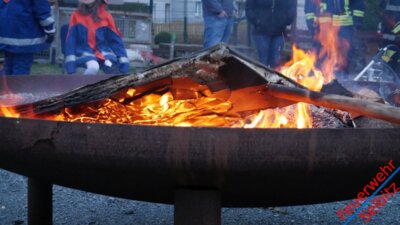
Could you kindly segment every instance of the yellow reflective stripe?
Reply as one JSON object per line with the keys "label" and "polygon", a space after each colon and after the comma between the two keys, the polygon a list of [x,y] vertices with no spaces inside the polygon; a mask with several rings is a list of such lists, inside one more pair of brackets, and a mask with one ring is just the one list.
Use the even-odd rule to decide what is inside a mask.
{"label": "yellow reflective stripe", "polygon": [[351,11],[350,12],[350,7],[349,0],[345,0],[345,4],[344,7],[345,13],[349,15]]}
{"label": "yellow reflective stripe", "polygon": [[333,24],[335,26],[353,26],[353,22],[352,21],[350,22],[342,22],[334,21]]}
{"label": "yellow reflective stripe", "polygon": [[327,9],[327,3],[322,3],[321,1],[320,6],[320,12],[322,13],[326,11]]}
{"label": "yellow reflective stripe", "polygon": [[328,23],[332,22],[332,18],[330,17],[319,17],[318,20],[319,23]]}
{"label": "yellow reflective stripe", "polygon": [[353,15],[356,16],[360,17],[364,17],[364,13],[365,15],[364,11],[358,10],[353,10]]}
{"label": "yellow reflective stripe", "polygon": [[352,23],[353,21],[352,17],[347,15],[333,15],[333,22],[336,23]]}
{"label": "yellow reflective stripe", "polygon": [[390,50],[386,50],[384,54],[386,55],[384,56],[392,57],[396,52],[397,51]]}
{"label": "yellow reflective stripe", "polygon": [[333,15],[333,19],[340,20],[347,20],[353,18],[349,15]]}
{"label": "yellow reflective stripe", "polygon": [[386,62],[389,62],[393,56],[396,52],[392,50],[389,50],[385,51],[385,52],[383,56],[382,55],[382,60]]}
{"label": "yellow reflective stripe", "polygon": [[333,15],[333,25],[336,26],[352,26],[353,24],[353,20],[351,16],[347,15]]}
{"label": "yellow reflective stripe", "polygon": [[393,30],[391,31],[396,34],[396,33],[400,32],[400,22],[398,22],[395,26]]}
{"label": "yellow reflective stripe", "polygon": [[315,17],[315,13],[306,13],[305,15],[307,20],[310,19],[314,19]]}

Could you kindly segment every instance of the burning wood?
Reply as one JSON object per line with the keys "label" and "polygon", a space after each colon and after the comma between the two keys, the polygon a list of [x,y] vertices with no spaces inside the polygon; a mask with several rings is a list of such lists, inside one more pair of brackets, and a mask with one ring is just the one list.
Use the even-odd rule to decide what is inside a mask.
{"label": "burning wood", "polygon": [[391,122],[400,124],[400,108],[393,107],[388,105],[372,102],[367,100],[359,99],[343,96],[331,94],[327,94],[319,92],[314,92],[309,90],[290,87],[285,87],[281,85],[269,84],[268,89],[268,93],[276,97],[298,102],[305,102],[311,104],[322,106],[330,108],[340,109],[345,111],[354,112],[358,114],[368,116],[374,118],[385,120]]}
{"label": "burning wood", "polygon": [[15,115],[26,117],[41,118],[70,121],[93,122],[147,124],[185,126],[218,126],[243,127],[249,114],[267,108],[289,105],[291,103],[263,95],[267,82],[277,82],[292,86],[301,86],[276,72],[242,58],[238,53],[222,45],[187,58],[178,59],[159,66],[136,76],[114,77],[104,81],[75,90],[65,94],[30,104],[20,105],[13,108],[3,108],[3,112],[15,110]]}
{"label": "burning wood", "polygon": [[[15,107],[1,107],[4,116],[39,118],[75,122],[122,123],[154,125],[179,126],[211,126],[252,128],[253,127],[280,128],[307,128],[324,126],[321,118],[318,126],[312,120],[312,116],[321,115],[336,118],[326,111],[315,108],[311,110],[305,105],[287,106],[294,103],[293,100],[270,93],[273,84],[277,84],[306,91],[302,85],[317,84],[311,90],[318,90],[322,87],[322,83],[316,70],[313,77],[307,77],[300,75],[311,70],[303,64],[298,64],[290,70],[291,78],[296,79],[300,84],[276,72],[243,57],[231,49],[221,45],[188,58],[177,59],[154,68],[137,75],[113,77],[103,81],[77,89],[62,95],[35,102],[31,104],[19,105]],[[343,127],[344,123],[327,119],[325,124],[333,124],[337,127]]]}

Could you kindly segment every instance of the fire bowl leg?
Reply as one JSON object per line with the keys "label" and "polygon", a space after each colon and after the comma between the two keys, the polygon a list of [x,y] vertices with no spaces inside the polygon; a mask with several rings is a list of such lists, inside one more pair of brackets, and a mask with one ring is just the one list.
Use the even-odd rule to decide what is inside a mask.
{"label": "fire bowl leg", "polygon": [[221,225],[221,193],[217,190],[207,189],[203,190],[197,189],[177,189],[175,192],[174,217],[174,224],[177,225]]}
{"label": "fire bowl leg", "polygon": [[52,184],[39,180],[32,178],[28,178],[28,225],[52,225]]}

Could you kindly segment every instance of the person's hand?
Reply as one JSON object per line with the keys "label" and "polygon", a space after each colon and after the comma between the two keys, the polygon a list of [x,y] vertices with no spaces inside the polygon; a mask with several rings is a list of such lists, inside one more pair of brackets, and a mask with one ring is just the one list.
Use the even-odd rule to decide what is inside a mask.
{"label": "person's hand", "polygon": [[239,18],[239,14],[237,10],[235,9],[233,12],[233,17],[235,18]]}
{"label": "person's hand", "polygon": [[220,17],[227,17],[228,16],[226,12],[224,10],[220,12],[217,16]]}
{"label": "person's hand", "polygon": [[112,67],[112,62],[111,61],[107,59],[106,61],[105,59],[104,65],[108,67]]}
{"label": "person's hand", "polygon": [[46,43],[47,43],[51,44],[54,40],[55,34],[53,33],[48,33],[46,39]]}

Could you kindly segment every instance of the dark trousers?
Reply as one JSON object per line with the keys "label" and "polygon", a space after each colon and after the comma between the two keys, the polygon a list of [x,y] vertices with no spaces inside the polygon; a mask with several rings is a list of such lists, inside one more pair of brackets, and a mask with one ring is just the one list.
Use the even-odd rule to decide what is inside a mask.
{"label": "dark trousers", "polygon": [[278,67],[281,61],[281,55],[283,50],[284,44],[284,39],[283,35],[271,36],[259,34],[253,34],[253,38],[256,46],[259,58],[259,61],[265,65],[269,66],[273,68]]}
{"label": "dark trousers", "polygon": [[28,75],[30,74],[30,70],[33,62],[33,58],[34,54],[32,53],[17,53],[5,52],[4,55],[3,75]]}

